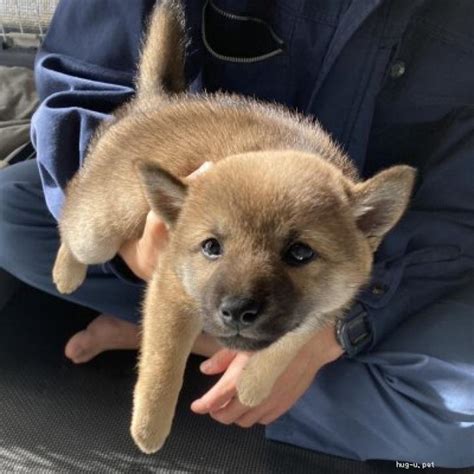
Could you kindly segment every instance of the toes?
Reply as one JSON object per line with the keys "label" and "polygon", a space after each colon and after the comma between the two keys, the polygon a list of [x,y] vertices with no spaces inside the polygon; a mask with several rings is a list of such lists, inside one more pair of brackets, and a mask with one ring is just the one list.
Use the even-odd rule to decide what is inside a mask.
{"label": "toes", "polygon": [[168,435],[168,432],[162,433],[157,433],[156,428],[150,429],[147,427],[139,427],[134,423],[131,428],[131,435],[134,441],[137,446],[143,453],[148,454],[152,454],[156,452],[162,448]]}
{"label": "toes", "polygon": [[71,294],[81,286],[85,278],[86,271],[82,269],[81,273],[70,275],[72,274],[61,274],[56,271],[53,274],[53,281],[59,293],[64,294]]}
{"label": "toes", "polygon": [[130,430],[131,435],[135,443],[140,450],[147,454],[151,454],[161,449],[165,442],[170,432],[175,410],[176,398],[166,396],[162,397],[163,392],[158,385],[158,391],[154,384],[150,386],[139,382],[135,385],[134,401],[134,405]]}
{"label": "toes", "polygon": [[104,350],[113,349],[137,349],[139,344],[139,333],[137,325],[117,318],[113,316],[102,314],[92,321],[87,328],[90,333],[104,348]]}
{"label": "toes", "polygon": [[108,315],[100,315],[90,323],[86,329],[75,334],[68,342],[65,348],[65,355],[75,363],[82,363],[87,362],[102,352],[109,350],[126,349],[138,349],[139,343],[138,327],[135,325]]}
{"label": "toes", "polygon": [[91,346],[91,342],[88,336],[87,330],[83,330],[76,334],[70,339],[66,345],[65,350],[65,356],[75,363],[78,364],[87,362],[97,355],[97,351]]}

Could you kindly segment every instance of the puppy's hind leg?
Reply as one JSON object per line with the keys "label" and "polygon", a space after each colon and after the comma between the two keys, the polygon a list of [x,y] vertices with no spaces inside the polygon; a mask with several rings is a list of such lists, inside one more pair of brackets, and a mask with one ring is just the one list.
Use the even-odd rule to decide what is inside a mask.
{"label": "puppy's hind leg", "polygon": [[106,262],[114,257],[119,249],[121,240],[111,232],[107,235],[107,226],[102,223],[100,219],[102,214],[97,216],[95,220],[90,216],[82,217],[88,214],[84,212],[76,212],[69,215],[64,215],[61,222],[61,245],[58,251],[53,269],[53,280],[59,292],[65,294],[72,293],[82,284],[85,278],[88,265],[100,264]]}
{"label": "puppy's hind leg", "polygon": [[76,290],[83,282],[85,278],[87,270],[87,265],[80,262],[76,259],[65,243],[62,243],[56,257],[53,269],[53,280],[59,292],[63,294],[69,294]]}

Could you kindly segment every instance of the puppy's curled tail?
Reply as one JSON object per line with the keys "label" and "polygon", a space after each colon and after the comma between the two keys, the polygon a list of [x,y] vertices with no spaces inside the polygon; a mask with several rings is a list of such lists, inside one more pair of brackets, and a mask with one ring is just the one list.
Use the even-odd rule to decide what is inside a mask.
{"label": "puppy's curled tail", "polygon": [[149,18],[146,37],[144,43],[138,68],[137,87],[137,96],[138,100],[145,99],[151,95],[168,95],[184,91],[186,86],[185,82],[184,71],[186,39],[184,11],[180,0],[161,0],[157,5]]}

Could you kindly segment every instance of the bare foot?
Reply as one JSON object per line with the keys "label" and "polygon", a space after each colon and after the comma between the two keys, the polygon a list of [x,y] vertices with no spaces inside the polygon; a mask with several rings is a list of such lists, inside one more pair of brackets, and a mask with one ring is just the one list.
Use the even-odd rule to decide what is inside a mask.
{"label": "bare foot", "polygon": [[120,319],[110,315],[102,314],[92,321],[85,330],[80,331],[70,338],[65,348],[65,355],[76,364],[87,362],[102,352],[109,350],[115,350],[122,349],[129,350],[138,349],[139,345],[139,329],[137,325]]}
{"label": "bare foot", "polygon": [[[125,321],[110,315],[102,314],[92,321],[85,330],[80,331],[70,338],[65,348],[65,355],[73,362],[77,364],[88,362],[102,352],[109,350],[135,350],[139,348],[140,339],[138,325]],[[213,337],[203,333],[198,337],[193,348],[193,353],[207,357],[211,356],[221,348]]]}

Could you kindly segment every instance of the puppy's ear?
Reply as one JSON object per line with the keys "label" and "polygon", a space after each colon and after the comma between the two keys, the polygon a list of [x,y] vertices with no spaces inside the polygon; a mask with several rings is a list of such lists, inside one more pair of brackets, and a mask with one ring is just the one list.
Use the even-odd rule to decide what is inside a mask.
{"label": "puppy's ear", "polygon": [[373,250],[376,250],[385,234],[396,224],[407,207],[412,190],[415,182],[416,170],[410,166],[401,165],[392,167],[377,174],[365,182],[356,184],[353,190],[353,205],[354,213],[358,226],[366,236]]}
{"label": "puppy's ear", "polygon": [[150,207],[171,227],[177,219],[187,194],[187,186],[179,179],[172,175],[156,164],[143,161],[139,161],[136,166],[141,178]]}

